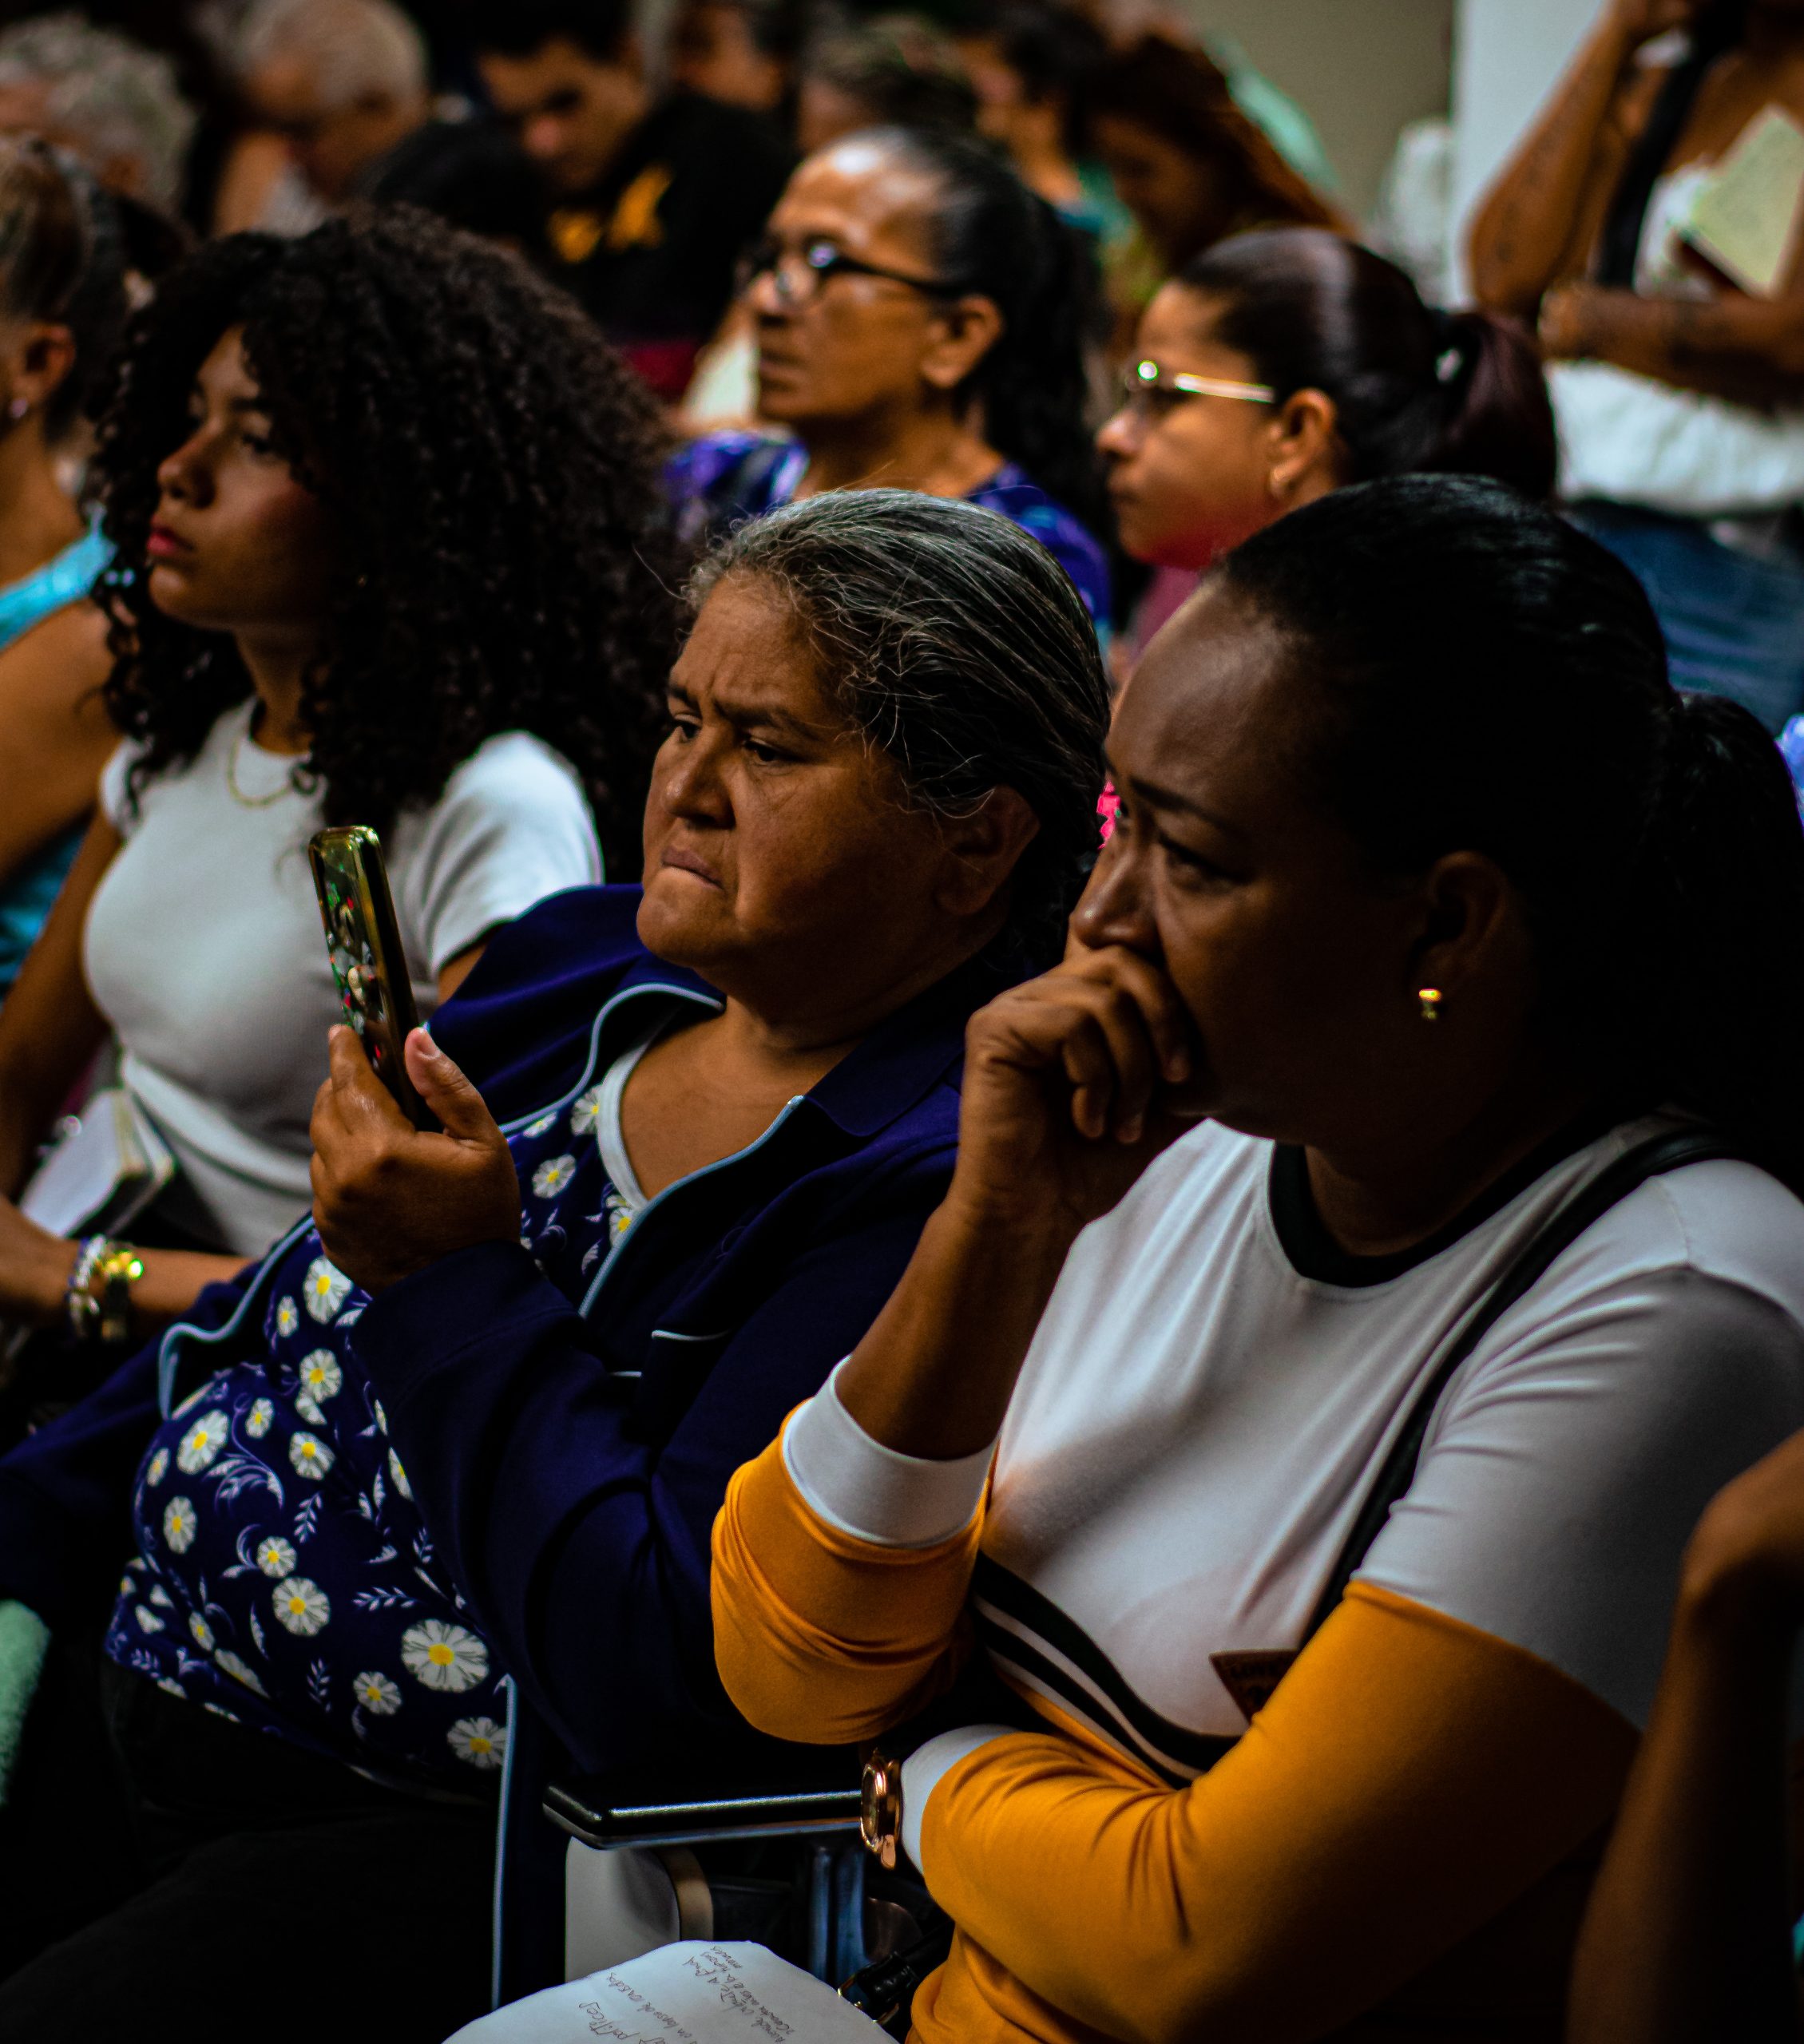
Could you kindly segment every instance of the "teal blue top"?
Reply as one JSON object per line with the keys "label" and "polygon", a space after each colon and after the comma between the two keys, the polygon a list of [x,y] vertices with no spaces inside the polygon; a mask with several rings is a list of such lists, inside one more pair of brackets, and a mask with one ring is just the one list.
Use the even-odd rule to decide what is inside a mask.
{"label": "teal blue top", "polygon": [[[0,652],[54,612],[86,596],[111,557],[112,549],[96,528],[36,572],[0,590]],[[40,930],[75,855],[84,828],[78,826],[46,846],[0,889],[0,997],[10,987],[28,949]]]}

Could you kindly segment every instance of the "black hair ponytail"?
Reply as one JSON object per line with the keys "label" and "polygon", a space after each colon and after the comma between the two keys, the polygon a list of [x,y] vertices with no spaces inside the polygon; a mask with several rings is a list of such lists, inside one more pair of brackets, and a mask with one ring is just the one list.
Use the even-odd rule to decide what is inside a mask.
{"label": "black hair ponytail", "polygon": [[881,131],[884,145],[934,179],[940,194],[930,227],[938,273],[956,289],[991,298],[1002,316],[1003,331],[971,376],[989,442],[1101,537],[1112,524],[1100,462],[1085,418],[1088,398],[1083,351],[1086,315],[1096,298],[1094,266],[1086,241],[1065,226],[1050,205],[1027,188],[996,149],[978,138],[939,130],[896,129]]}
{"label": "black hair ponytail", "polygon": [[1215,572],[1298,648],[1293,670],[1314,694],[1302,744],[1319,794],[1380,873],[1416,873],[1456,849],[1483,852],[1503,869],[1521,895],[1535,946],[1540,1030],[1623,1115],[1672,1105],[1711,1121],[1795,1189],[1804,1192],[1804,829],[1777,748],[1750,714],[1726,699],[1679,696],[1669,684],[1659,628],[1639,582],[1613,555],[1552,513],[1475,478],[1415,474],[1333,491],[1243,542]]}
{"label": "black hair ponytail", "polygon": [[1239,235],[1218,244],[1180,271],[1178,283],[1215,303],[1211,337],[1251,358],[1258,378],[1285,398],[1300,389],[1319,389],[1334,400],[1350,482],[1417,470],[1485,474],[1538,500],[1552,494],[1557,465],[1556,434],[1539,357],[1528,333],[1516,322],[1477,309],[1449,314],[1425,304],[1411,279],[1392,262],[1322,228],[1291,228]]}
{"label": "black hair ponytail", "polygon": [[1638,1050],[1644,1092],[1663,1092],[1732,1131],[1804,1190],[1804,842],[1792,781],[1770,735],[1744,707],[1723,697],[1672,694],[1665,710],[1662,763],[1633,897],[1629,972],[1621,996],[1644,1020]]}

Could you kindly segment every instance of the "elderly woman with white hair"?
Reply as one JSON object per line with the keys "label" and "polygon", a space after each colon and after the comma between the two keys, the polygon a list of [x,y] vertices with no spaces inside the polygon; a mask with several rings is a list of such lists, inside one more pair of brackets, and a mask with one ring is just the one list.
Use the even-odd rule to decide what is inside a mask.
{"label": "elderly woman with white hair", "polygon": [[115,33],[95,27],[75,11],[28,18],[0,32],[0,133],[32,134],[70,152],[109,190],[169,214],[176,212],[182,197],[186,162],[199,117],[179,90],[175,69],[168,58]]}

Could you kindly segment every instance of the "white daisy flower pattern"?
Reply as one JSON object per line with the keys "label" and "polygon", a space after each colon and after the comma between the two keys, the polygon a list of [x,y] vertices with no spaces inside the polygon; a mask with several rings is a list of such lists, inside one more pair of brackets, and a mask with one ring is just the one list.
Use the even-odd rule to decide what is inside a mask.
{"label": "white daisy flower pattern", "polygon": [[299,1377],[306,1395],[317,1404],[334,1397],[343,1387],[343,1374],[338,1359],[331,1350],[323,1348],[314,1350],[303,1358],[299,1366]]}
{"label": "white daisy flower pattern", "polygon": [[229,1437],[229,1416],[224,1411],[216,1408],[202,1414],[190,1426],[182,1437],[176,1454],[177,1467],[185,1474],[198,1474],[211,1466]]}
{"label": "white daisy flower pattern", "polygon": [[526,1139],[535,1139],[548,1133],[555,1124],[557,1117],[554,1111],[538,1117],[521,1132]]}
{"label": "white daisy flower pattern", "polygon": [[136,1608],[134,1616],[141,1630],[147,1634],[159,1633],[164,1630],[165,1621],[146,1606],[140,1606]]}
{"label": "white daisy flower pattern", "polygon": [[290,1633],[308,1638],[321,1631],[330,1620],[330,1600],[311,1579],[295,1575],[277,1584],[272,1593],[272,1605],[278,1620]]}
{"label": "white daisy flower pattern", "polygon": [[410,1501],[413,1495],[409,1480],[397,1454],[392,1448],[389,1450],[387,1460],[390,1475],[395,1487],[402,1498]]}
{"label": "white daisy flower pattern", "polygon": [[570,1128],[573,1135],[580,1138],[591,1134],[596,1129],[599,1119],[604,1087],[598,1083],[589,1087],[581,1095],[574,1104],[570,1116]]}
{"label": "white daisy flower pattern", "polygon": [[542,1161],[534,1171],[531,1182],[533,1194],[541,1199],[550,1199],[560,1194],[574,1176],[577,1168],[575,1158],[567,1154]]}
{"label": "white daisy flower pattern", "polygon": [[314,1434],[299,1431],[291,1438],[288,1452],[289,1460],[296,1473],[310,1480],[320,1482],[331,1470],[335,1460],[333,1452]]}
{"label": "white daisy flower pattern", "polygon": [[460,1694],[482,1680],[488,1673],[489,1657],[486,1642],[463,1626],[437,1619],[429,1619],[406,1629],[401,1642],[402,1658],[409,1673],[428,1688]]}
{"label": "white daisy flower pattern", "polygon": [[291,1575],[294,1571],[297,1557],[295,1548],[287,1539],[279,1535],[270,1535],[260,1541],[256,1549],[255,1558],[257,1567],[266,1577],[278,1579]]}
{"label": "white daisy flower pattern", "polygon": [[446,1740],[455,1756],[482,1771],[493,1771],[500,1769],[506,1753],[506,1729],[491,1717],[478,1717],[457,1720],[446,1733]]}
{"label": "white daisy flower pattern", "polygon": [[383,1717],[393,1715],[401,1709],[402,1697],[398,1686],[387,1676],[375,1671],[359,1674],[353,1682],[353,1692],[360,1707],[374,1716]]}
{"label": "white daisy flower pattern", "polygon": [[201,1613],[196,1611],[190,1614],[189,1627],[192,1637],[204,1651],[212,1652],[215,1644],[214,1636],[206,1619]]}
{"label": "white daisy flower pattern", "polygon": [[268,1435],[273,1421],[275,1409],[273,1402],[267,1397],[260,1397],[253,1402],[244,1420],[244,1432],[252,1439],[260,1440]]}
{"label": "white daisy flower pattern", "polygon": [[233,1679],[260,1696],[267,1696],[267,1691],[261,1679],[241,1658],[228,1650],[221,1648],[214,1651],[213,1658],[216,1666]]}
{"label": "white daisy flower pattern", "polygon": [[351,1281],[323,1254],[314,1258],[307,1272],[303,1295],[307,1313],[317,1321],[326,1325],[333,1321],[350,1296],[352,1288]]}
{"label": "white daisy flower pattern", "polygon": [[195,1507],[188,1497],[178,1495],[172,1499],[164,1511],[162,1523],[164,1538],[169,1548],[177,1555],[185,1553],[193,1543],[198,1523]]}
{"label": "white daisy flower pattern", "polygon": [[145,1480],[147,1486],[153,1487],[161,1484],[167,1473],[170,1461],[170,1455],[168,1448],[160,1446],[152,1456],[146,1469]]}
{"label": "white daisy flower pattern", "polygon": [[293,1297],[283,1297],[277,1304],[275,1313],[275,1324],[279,1335],[285,1338],[293,1335],[299,1325],[299,1311]]}

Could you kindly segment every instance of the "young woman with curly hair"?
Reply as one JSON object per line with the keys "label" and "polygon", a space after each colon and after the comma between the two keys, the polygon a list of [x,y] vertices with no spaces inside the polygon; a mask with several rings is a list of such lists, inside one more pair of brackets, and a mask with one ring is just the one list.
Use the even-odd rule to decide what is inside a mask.
{"label": "young woman with curly hair", "polygon": [[[281,1234],[309,1205],[307,1120],[337,1008],[303,849],[322,822],[371,823],[384,834],[406,965],[422,1012],[450,993],[494,930],[548,894],[600,877],[598,844],[628,864],[674,624],[660,561],[651,407],[581,314],[513,258],[412,212],[334,221],[296,242],[247,234],[214,244],[172,278],[132,331],[95,460],[105,531],[117,552],[99,590],[113,622],[108,707],[127,739],[103,774],[101,810],[0,1024],[0,1188],[16,1195],[57,1107],[110,1030],[120,1041],[124,1091],[173,1151],[179,1175],[152,1210],[139,1308],[153,1321],[182,1309],[230,1252],[235,1264]],[[78,1251],[0,1204],[0,1317],[46,1325],[62,1313]]]}

